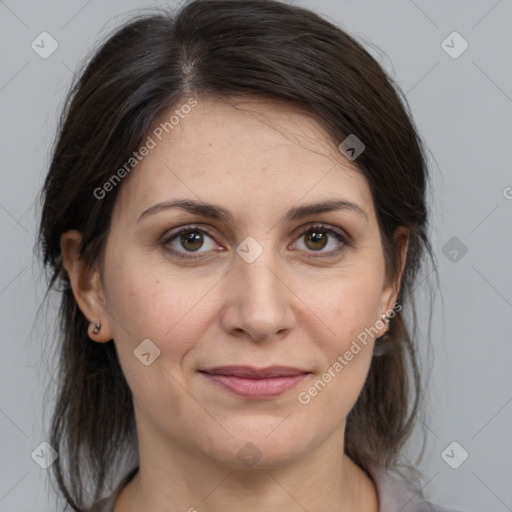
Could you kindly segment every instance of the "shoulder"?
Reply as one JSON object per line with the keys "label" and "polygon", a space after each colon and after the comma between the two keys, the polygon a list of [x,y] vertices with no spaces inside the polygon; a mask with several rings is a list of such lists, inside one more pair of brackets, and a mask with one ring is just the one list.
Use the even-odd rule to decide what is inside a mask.
{"label": "shoulder", "polygon": [[399,510],[401,512],[471,512],[452,509],[426,501],[420,499],[412,491],[407,488],[405,484],[377,465],[371,465],[368,471],[376,487],[379,500],[379,512],[395,512]]}

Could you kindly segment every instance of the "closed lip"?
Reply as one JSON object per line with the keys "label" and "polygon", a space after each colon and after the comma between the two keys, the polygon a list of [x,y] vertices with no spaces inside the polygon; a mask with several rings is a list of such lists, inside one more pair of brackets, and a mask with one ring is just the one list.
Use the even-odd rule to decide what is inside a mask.
{"label": "closed lip", "polygon": [[200,371],[211,383],[226,391],[243,397],[247,399],[259,400],[273,398],[283,394],[295,387],[310,373],[301,369],[287,366],[272,366],[263,368],[259,368],[252,366],[232,366],[222,366]]}
{"label": "closed lip", "polygon": [[280,377],[290,377],[310,373],[306,370],[296,368],[287,366],[272,366],[263,368],[259,368],[252,366],[221,366],[198,371],[212,375],[217,375],[230,376],[242,378],[259,379],[264,379]]}

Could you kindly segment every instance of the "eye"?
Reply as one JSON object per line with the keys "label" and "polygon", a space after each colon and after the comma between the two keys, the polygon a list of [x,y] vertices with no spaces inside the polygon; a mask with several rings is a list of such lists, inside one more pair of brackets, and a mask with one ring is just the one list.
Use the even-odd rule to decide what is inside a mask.
{"label": "eye", "polygon": [[[211,234],[207,229],[193,226],[188,226],[185,228],[181,229],[165,238],[164,245],[168,250],[179,257],[192,259],[199,256],[195,256],[187,253],[201,253],[218,248],[218,245],[214,242]],[[199,249],[204,248],[206,239],[211,240],[210,247],[207,243],[204,251],[200,251]]]}
{"label": "eye", "polygon": [[[218,250],[219,246],[214,242],[213,235],[207,228],[188,225],[170,234],[164,239],[163,244],[166,250],[178,257],[184,259],[189,259],[202,258],[201,254],[214,250]],[[301,232],[298,238],[299,242],[293,242],[292,247],[312,253],[320,253],[316,256],[327,256],[338,253],[350,246],[350,240],[348,236],[323,224],[320,224],[309,227]],[[324,250],[326,247],[331,249]]]}
{"label": "eye", "polygon": [[[307,252],[315,252],[323,254],[326,253],[330,255],[341,251],[350,244],[347,236],[325,225],[314,225],[302,231],[298,239],[301,242],[294,242],[293,246],[298,248]],[[324,250],[327,247],[331,249]]]}

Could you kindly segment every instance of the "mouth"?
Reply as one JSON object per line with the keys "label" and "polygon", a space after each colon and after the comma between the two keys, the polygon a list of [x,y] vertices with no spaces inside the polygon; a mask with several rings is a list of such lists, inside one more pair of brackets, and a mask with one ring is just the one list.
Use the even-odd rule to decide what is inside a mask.
{"label": "mouth", "polygon": [[264,368],[258,368],[247,366],[223,366],[200,371],[211,383],[218,386],[224,390],[244,397],[256,399],[263,399],[278,396],[290,390],[298,385],[310,372],[296,368],[281,366],[275,366]]}

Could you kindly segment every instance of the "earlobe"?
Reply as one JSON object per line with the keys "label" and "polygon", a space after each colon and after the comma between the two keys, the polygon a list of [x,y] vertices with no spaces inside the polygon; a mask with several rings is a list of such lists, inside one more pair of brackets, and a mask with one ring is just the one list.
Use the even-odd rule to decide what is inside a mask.
{"label": "earlobe", "polygon": [[98,342],[106,342],[112,339],[105,298],[102,288],[101,280],[98,271],[87,266],[80,256],[80,247],[82,236],[78,230],[72,230],[62,234],[60,240],[63,267],[67,273],[75,299],[79,308],[90,323],[88,329],[89,338]]}

